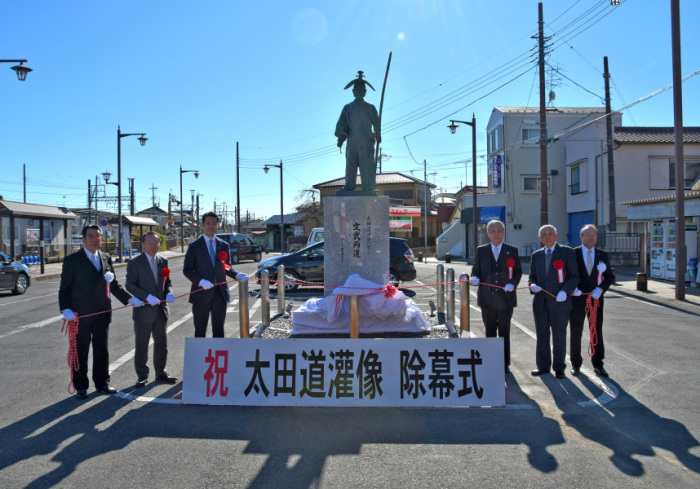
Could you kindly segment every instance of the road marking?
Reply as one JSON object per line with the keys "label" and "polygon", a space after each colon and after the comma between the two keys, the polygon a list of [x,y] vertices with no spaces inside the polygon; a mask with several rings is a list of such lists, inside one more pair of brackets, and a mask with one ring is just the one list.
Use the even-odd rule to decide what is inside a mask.
{"label": "road marking", "polygon": [[0,307],[8,305],[18,304],[19,303],[32,300],[44,298],[52,296],[57,296],[56,292],[51,294],[40,296],[27,298],[20,300],[0,304]]}
{"label": "road marking", "polygon": [[63,315],[59,315],[52,318],[47,319],[39,322],[26,325],[20,327],[14,330],[4,334],[0,335],[0,339],[11,336],[29,329],[40,328],[49,324],[57,322],[63,319]]}
{"label": "road marking", "polygon": [[663,306],[656,304],[652,302],[646,301],[631,297],[622,295],[612,294],[613,295],[608,295],[609,298],[618,298],[627,299],[639,302],[644,304],[649,305],[660,308],[663,308]]}

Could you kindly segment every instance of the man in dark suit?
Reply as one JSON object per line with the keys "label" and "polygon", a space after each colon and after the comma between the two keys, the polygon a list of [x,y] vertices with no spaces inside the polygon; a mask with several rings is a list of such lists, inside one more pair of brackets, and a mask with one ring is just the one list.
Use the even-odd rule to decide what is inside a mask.
{"label": "man in dark suit", "polygon": [[108,343],[108,330],[111,319],[111,311],[88,317],[83,316],[112,310],[110,292],[123,304],[130,303],[135,306],[140,305],[140,301],[131,297],[119,284],[114,274],[110,255],[99,250],[102,239],[101,229],[95,225],[89,225],[82,229],[84,248],[67,256],[63,264],[59,290],[59,306],[66,321],[73,321],[79,316],[78,329],[76,337],[78,362],[78,370],[72,375],[77,398],[86,399],[89,382],[87,374],[90,343],[93,347],[93,381],[97,390],[106,394],[116,394],[116,389],[110,386]]}
{"label": "man in dark suit", "polygon": [[[226,278],[227,275],[239,281],[244,281],[248,279],[248,275],[236,272],[233,268],[226,269],[223,264],[230,265],[230,252],[228,243],[216,237],[219,223],[219,216],[212,212],[208,212],[203,215],[202,220],[204,235],[190,243],[186,253],[183,268],[183,273],[192,283],[189,301],[192,305],[193,319],[195,331],[195,337],[205,337],[210,314],[212,321],[212,337],[224,337],[224,326],[227,304],[231,300]],[[222,262],[217,255],[221,252],[225,252],[226,258]],[[196,291],[201,288],[205,290]]]}
{"label": "man in dark suit", "polygon": [[[485,328],[486,337],[502,337],[504,342],[504,354],[505,372],[510,373],[510,324],[514,308],[517,304],[517,297],[514,290],[521,280],[522,272],[518,250],[513,246],[503,243],[505,228],[503,222],[496,220],[491,220],[487,225],[487,234],[491,243],[477,247],[476,254],[471,276],[470,283],[476,286],[482,281],[483,283],[477,292],[477,303],[480,308]],[[496,285],[494,287],[485,284]]]}
{"label": "man in dark suit", "polygon": [[[149,375],[148,358],[148,346],[151,335],[154,341],[153,360],[155,372],[155,380],[173,384],[177,381],[177,377],[170,376],[165,369],[167,358],[167,344],[166,327],[169,316],[168,303],[175,301],[170,278],[167,258],[157,255],[160,245],[160,236],[155,232],[148,232],[141,237],[142,253],[127,264],[126,290],[141,301],[149,303],[150,307],[135,308],[133,312],[135,339],[135,347],[134,364],[137,376],[136,387],[145,387]],[[167,273],[163,275],[163,269],[168,269]]]}
{"label": "man in dark suit", "polygon": [[596,326],[597,343],[594,347],[594,353],[592,357],[592,363],[595,373],[603,377],[608,377],[608,373],[603,367],[603,361],[605,354],[603,338],[603,308],[604,302],[603,295],[613,282],[613,276],[607,253],[595,247],[598,235],[597,228],[591,223],[582,228],[580,234],[582,245],[574,249],[580,277],[578,285],[573,294],[573,308],[570,314],[571,337],[570,342],[570,355],[572,366],[571,373],[575,376],[579,374],[583,361],[581,353],[581,342],[584,323],[588,315],[590,325],[590,313],[586,313],[587,297],[589,293],[592,299],[598,299],[598,307],[596,311]]}
{"label": "man in dark suit", "polygon": [[[533,309],[536,332],[536,360],[537,368],[530,373],[534,376],[549,373],[552,367],[557,378],[565,378],[566,331],[572,304],[571,295],[580,281],[573,248],[556,244],[557,230],[553,225],[543,225],[539,231],[539,238],[544,246],[532,253],[529,281],[530,290],[533,295]],[[550,352],[550,328],[552,340],[552,349]]]}

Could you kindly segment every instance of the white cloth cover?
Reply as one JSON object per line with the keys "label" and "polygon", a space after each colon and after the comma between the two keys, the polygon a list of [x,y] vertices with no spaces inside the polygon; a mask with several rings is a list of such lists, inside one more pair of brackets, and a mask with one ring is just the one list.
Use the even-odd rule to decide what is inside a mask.
{"label": "white cloth cover", "polygon": [[353,274],[347,280],[343,287],[335,288],[333,293],[324,298],[311,298],[292,314],[292,334],[340,334],[349,332],[349,295],[365,296],[359,298],[359,325],[360,333],[411,332],[429,331],[431,327],[430,323],[423,318],[416,304],[397,289],[392,297],[386,299],[384,286],[362,279],[358,274]]}

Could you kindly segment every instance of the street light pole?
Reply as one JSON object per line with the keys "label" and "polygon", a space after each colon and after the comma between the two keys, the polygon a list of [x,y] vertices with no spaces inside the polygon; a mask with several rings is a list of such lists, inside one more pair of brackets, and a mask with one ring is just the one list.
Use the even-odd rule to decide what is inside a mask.
{"label": "street light pole", "polygon": [[266,165],[263,169],[267,174],[270,167],[276,167],[280,169],[280,210],[281,214],[280,221],[280,244],[281,254],[284,254],[285,250],[285,243],[284,220],[283,191],[283,163],[281,159],[279,165]]}
{"label": "street light pole", "polygon": [[180,164],[180,211],[181,219],[180,232],[181,236],[180,239],[181,249],[184,253],[184,227],[183,194],[183,182],[182,177],[183,173],[193,172],[196,179],[198,178],[199,174],[199,170],[183,170]]}
{"label": "street light pole", "polygon": [[[465,124],[472,127],[472,191],[473,197],[472,201],[473,209],[473,245],[474,253],[472,256],[476,256],[476,250],[478,243],[478,233],[477,226],[478,222],[477,199],[477,191],[476,148],[476,122],[474,114],[471,122],[466,121],[450,120],[451,124],[447,126],[450,130],[452,134],[455,134],[457,128],[457,124]],[[467,246],[468,240],[468,226],[465,225],[465,254],[468,255],[469,251]]]}
{"label": "street light pole", "polygon": [[122,224],[121,195],[121,138],[131,136],[139,136],[138,139],[141,145],[144,146],[148,138],[145,137],[145,133],[121,133],[119,125],[118,127],[117,135],[118,151],[118,169],[117,177],[118,179],[117,183],[118,195],[118,234],[117,238],[118,248],[118,254],[117,261],[122,263],[123,249]]}

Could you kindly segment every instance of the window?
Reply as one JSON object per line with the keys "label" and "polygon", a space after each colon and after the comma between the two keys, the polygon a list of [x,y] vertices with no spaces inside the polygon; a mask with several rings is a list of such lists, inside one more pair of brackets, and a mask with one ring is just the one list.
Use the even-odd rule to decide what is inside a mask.
{"label": "window", "polygon": [[388,196],[392,199],[403,200],[412,200],[414,196],[413,193],[413,189],[404,189],[400,190],[385,190],[384,195]]}
{"label": "window", "polygon": [[532,146],[539,145],[540,133],[539,128],[522,128],[522,141],[523,145]]}
{"label": "window", "polygon": [[[539,193],[540,189],[540,176],[536,175],[522,175],[522,181],[523,185],[522,189],[523,193]],[[547,176],[548,186],[548,193],[551,193],[552,189],[551,184],[551,176]]]}
{"label": "window", "polygon": [[[692,185],[700,176],[700,160],[690,160],[692,161],[685,160],[684,185],[684,189],[689,189]],[[675,160],[669,160],[669,189],[676,189],[676,169]]]}
{"label": "window", "polygon": [[501,149],[500,144],[500,134],[502,126],[497,126],[494,130],[490,132],[487,139],[488,143],[488,153],[491,154]]}
{"label": "window", "polygon": [[581,192],[580,179],[580,166],[576,166],[571,168],[571,182],[570,187],[572,195],[577,194]]}

